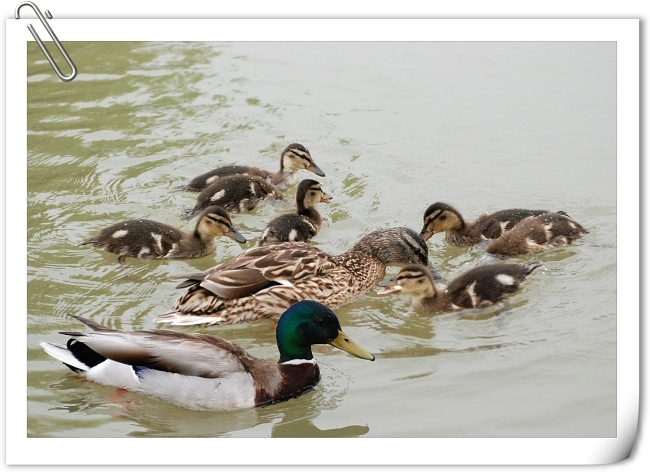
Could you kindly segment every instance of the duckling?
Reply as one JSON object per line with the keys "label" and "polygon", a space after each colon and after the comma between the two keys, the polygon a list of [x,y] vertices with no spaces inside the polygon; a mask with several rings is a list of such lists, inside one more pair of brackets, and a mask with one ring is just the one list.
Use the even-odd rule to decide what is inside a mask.
{"label": "duckling", "polygon": [[293,184],[297,171],[303,169],[307,170],[321,177],[326,175],[315,163],[306,147],[298,143],[292,143],[285,148],[281,153],[280,166],[280,170],[274,173],[254,167],[248,166],[241,166],[231,165],[218,168],[194,178],[186,185],[180,188],[187,191],[200,192],[213,183],[219,178],[236,174],[243,174],[260,177],[268,181],[275,186],[281,186],[287,184]]}
{"label": "duckling", "polygon": [[494,239],[498,237],[504,232],[513,228],[515,224],[527,217],[551,213],[546,210],[536,210],[514,209],[503,210],[492,213],[485,213],[472,222],[467,223],[456,209],[446,203],[438,202],[429,206],[424,214],[424,224],[420,234],[425,241],[436,233],[446,232],[446,241],[452,245],[461,246],[470,246],[487,239]]}
{"label": "duckling", "polygon": [[539,261],[528,261],[522,265],[516,264],[489,264],[476,267],[453,279],[447,286],[440,286],[436,284],[429,268],[414,264],[403,267],[396,277],[382,281],[378,285],[384,288],[377,294],[404,293],[412,296],[412,306],[418,310],[428,312],[443,312],[457,309],[481,307],[496,303],[517,290],[531,272],[542,265]]}
{"label": "duckling", "polygon": [[122,266],[126,265],[126,257],[151,259],[166,258],[195,258],[202,257],[214,252],[216,248],[215,238],[219,236],[226,236],[240,243],[245,243],[246,239],[234,228],[228,214],[223,208],[216,206],[208,206],[199,216],[194,232],[188,233],[174,227],[158,222],[145,219],[129,220],[117,223],[101,230],[95,237],[83,243],[120,255],[118,261]]}
{"label": "duckling", "polygon": [[272,185],[260,177],[240,174],[219,178],[200,193],[197,198],[197,202],[195,206],[186,216],[188,220],[199,213],[208,206],[217,204],[232,213],[236,212],[249,211],[255,208],[257,204],[267,198],[275,198],[279,200],[283,199],[283,194]]}
{"label": "duckling", "polygon": [[332,198],[323,191],[320,183],[311,179],[305,179],[299,183],[296,195],[297,212],[278,216],[271,221],[263,232],[258,244],[260,246],[281,242],[308,242],[319,232],[322,220],[321,216],[315,207],[317,203],[322,202],[329,203]]}
{"label": "duckling", "polygon": [[227,262],[218,265],[202,273],[178,276],[187,279],[176,288],[187,288],[171,310],[157,317],[154,321],[176,325],[205,325],[238,323],[266,318],[276,319],[290,306],[304,299],[311,299],[332,307],[337,307],[363,294],[373,287],[384,277],[388,265],[402,266],[411,263],[428,264],[428,249],[426,244],[416,232],[407,228],[390,228],[372,232],[362,238],[348,251],[339,255],[330,255],[312,245],[300,242],[290,242],[251,248]]}
{"label": "duckling", "polygon": [[280,357],[278,362],[255,358],[237,345],[216,336],[155,329],[149,330],[127,331],[112,329],[79,316],[69,315],[91,328],[94,332],[61,332],[70,337],[65,345],[41,341],[40,345],[49,355],[62,362],[73,371],[92,381],[147,395],[188,409],[214,410],[252,407],[289,400],[313,389],[320,380],[319,368],[312,354],[311,346],[315,344],[329,344],[362,359],[373,361],[375,357],[350,339],[342,330],[336,315],[327,307],[319,303],[305,300],[292,306],[279,318],[276,331],[276,339]]}
{"label": "duckling", "polygon": [[551,247],[570,245],[576,240],[589,233],[585,228],[572,219],[567,214],[549,213],[536,216],[527,217],[515,225],[512,230],[505,233],[490,243],[485,250],[487,254],[506,257],[539,252]]}

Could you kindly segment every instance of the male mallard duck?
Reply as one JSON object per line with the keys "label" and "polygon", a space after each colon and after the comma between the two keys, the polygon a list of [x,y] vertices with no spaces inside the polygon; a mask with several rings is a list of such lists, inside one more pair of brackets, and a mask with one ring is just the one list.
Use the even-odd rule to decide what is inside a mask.
{"label": "male mallard duck", "polygon": [[515,225],[512,230],[505,233],[490,243],[486,249],[486,253],[498,256],[514,256],[539,252],[550,247],[570,245],[575,240],[590,232],[565,214],[549,213],[536,216],[527,217]]}
{"label": "male mallard duck", "polygon": [[448,311],[464,308],[473,308],[489,305],[497,302],[519,289],[520,285],[533,270],[542,265],[539,261],[528,261],[522,265],[516,264],[489,264],[476,267],[455,278],[446,286],[437,286],[429,268],[419,265],[408,265],[402,268],[396,277],[382,281],[378,285],[384,287],[378,294],[402,293],[412,295],[412,306],[418,310],[430,312]]}
{"label": "male mallard duck", "polygon": [[280,358],[278,363],[253,357],[240,347],[223,339],[205,334],[194,334],[165,330],[124,331],[112,329],[78,316],[72,316],[94,330],[90,333],[61,332],[70,337],[65,346],[47,342],[39,343],[46,352],[89,380],[144,394],[190,409],[209,410],[250,407],[283,401],[296,397],[314,388],[320,380],[320,372],[311,350],[312,344],[329,344],[362,359],[374,360],[374,356],[353,342],[342,331],[338,319],[330,309],[314,301],[303,301],[289,308],[282,316],[277,324],[276,337]]}
{"label": "male mallard duck", "polygon": [[129,220],[118,223],[103,229],[93,238],[83,243],[120,255],[118,261],[124,266],[126,257],[151,259],[166,258],[199,258],[214,252],[216,248],[215,238],[219,236],[226,236],[240,243],[245,243],[246,239],[233,227],[232,222],[227,212],[223,208],[216,206],[209,206],[199,216],[194,232],[190,233],[162,223],[145,219]]}
{"label": "male mallard duck", "polygon": [[427,246],[417,233],[407,228],[392,228],[373,232],[363,237],[348,251],[334,257],[307,243],[282,243],[249,249],[228,262],[216,266],[202,273],[184,276],[187,280],[176,288],[187,288],[186,292],[177,300],[172,310],[157,317],[154,321],[182,325],[196,325],[230,324],[266,318],[277,318],[285,309],[301,300],[312,299],[333,307],[347,303],[376,285],[383,278],[387,265],[400,266],[411,263],[427,264]]}
{"label": "male mallard duck", "polygon": [[258,244],[260,246],[267,244],[282,242],[307,242],[319,232],[322,220],[321,216],[315,207],[318,202],[330,202],[331,197],[323,191],[320,183],[311,179],[305,179],[299,183],[296,195],[297,212],[288,214],[281,215],[273,219],[264,230]]}
{"label": "male mallard duck", "polygon": [[303,169],[307,170],[321,177],[325,176],[324,172],[316,165],[307,149],[303,145],[296,143],[292,143],[282,151],[280,162],[280,170],[274,173],[250,166],[239,166],[233,165],[220,167],[197,177],[193,179],[181,189],[188,191],[199,192],[203,190],[219,178],[226,176],[237,174],[244,174],[261,177],[276,186],[286,183],[292,183],[297,171]]}
{"label": "male mallard duck", "polygon": [[456,209],[446,203],[438,202],[429,206],[424,214],[424,224],[420,234],[425,241],[436,233],[446,232],[446,239],[449,244],[460,246],[466,246],[473,245],[484,240],[497,238],[505,231],[512,229],[516,223],[527,217],[550,213],[549,211],[543,210],[508,209],[482,215],[472,222],[467,223]]}
{"label": "male mallard duck", "polygon": [[251,211],[258,203],[267,198],[283,199],[283,194],[272,185],[260,177],[241,174],[236,175],[229,176],[218,179],[199,194],[197,198],[197,202],[195,206],[188,215],[188,219],[199,213],[208,206],[216,204],[223,207],[230,212]]}

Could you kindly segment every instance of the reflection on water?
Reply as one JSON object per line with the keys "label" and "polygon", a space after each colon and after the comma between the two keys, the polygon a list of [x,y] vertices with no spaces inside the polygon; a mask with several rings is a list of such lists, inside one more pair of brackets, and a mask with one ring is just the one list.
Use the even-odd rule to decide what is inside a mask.
{"label": "reflection on water", "polygon": [[[616,432],[616,114],[616,54],[615,43],[323,43],[213,43],[75,42],[69,46],[80,73],[71,84],[58,81],[35,43],[28,43],[28,258],[28,433],[30,437],[226,436],[231,437],[501,437],[615,436]],[[326,175],[321,181],[334,201],[318,209],[326,220],[313,243],[330,254],[341,254],[369,231],[400,225],[420,231],[424,210],[434,201],[446,201],[470,215],[507,208],[561,208],[591,231],[582,243],[538,255],[545,266],[505,303],[486,309],[430,315],[414,312],[407,297],[379,297],[374,290],[336,311],[345,332],[378,357],[369,365],[324,345],[313,348],[324,375],[315,391],[283,403],[246,411],[194,412],[80,380],[40,350],[38,341],[62,342],[59,331],[80,329],[68,312],[120,329],[156,328],[152,318],[168,310],[181,293],[168,276],[203,271],[254,246],[265,224],[280,212],[294,211],[295,188],[289,188],[283,201],[268,201],[248,213],[234,215],[233,222],[249,242],[217,241],[217,254],[194,260],[132,261],[122,270],[114,255],[79,245],[102,228],[123,219],[146,218],[188,229],[181,212],[194,204],[196,195],[175,190],[192,178],[220,165],[245,164],[276,171],[281,150],[290,142],[303,142]],[[237,343],[259,358],[278,358],[272,323],[267,320],[245,325],[182,329],[213,334]],[[484,249],[452,247],[437,235],[428,241],[430,262],[448,281],[480,262]]]}
{"label": "reflection on water", "polygon": [[[57,405],[50,407],[50,412],[66,412],[81,419],[76,422],[74,437],[80,430],[85,429],[84,437],[102,437],[101,426],[113,420],[136,427],[128,435],[134,437],[238,437],[238,432],[247,431],[246,437],[360,437],[369,431],[368,426],[354,425],[325,429],[318,428],[313,422],[323,411],[336,409],[349,389],[350,378],[326,364],[321,366],[321,374],[327,385],[320,384],[311,392],[291,401],[256,408],[225,411],[195,411],[173,406],[153,399],[112,387],[99,385],[85,380],[80,376],[69,374],[62,380],[48,386],[57,393]],[[54,436],[69,436],[64,432],[51,431]]]}

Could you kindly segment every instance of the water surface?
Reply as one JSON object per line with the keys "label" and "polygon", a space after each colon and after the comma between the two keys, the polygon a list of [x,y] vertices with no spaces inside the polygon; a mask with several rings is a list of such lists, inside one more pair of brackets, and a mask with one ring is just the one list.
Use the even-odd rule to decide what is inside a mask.
{"label": "water surface", "polygon": [[[28,43],[28,433],[29,437],[614,437],[616,433],[616,43],[571,42],[309,43],[182,43],[82,42],[66,44],[80,71],[70,84],[57,80],[35,43]],[[37,346],[40,340],[63,342],[59,331],[84,329],[66,313],[80,315],[119,329],[157,328],[152,318],[170,308],[180,293],[166,275],[202,271],[253,246],[268,219],[291,209],[295,188],[285,198],[232,217],[236,226],[250,241],[243,247],[228,239],[219,239],[217,255],[186,261],[129,261],[129,269],[120,270],[116,256],[79,245],[103,227],[123,219],[142,217],[190,228],[180,217],[196,196],[173,190],[203,172],[224,164],[246,164],[277,170],[280,150],[293,141],[306,145],[325,174],[322,188],[335,199],[319,209],[327,220],[313,244],[332,254],[343,252],[363,235],[378,228],[405,226],[420,231],[424,209],[435,201],[449,202],[470,219],[483,212],[515,207],[564,210],[592,232],[579,244],[540,255],[545,269],[536,271],[521,291],[498,307],[432,316],[415,312],[406,298],[377,296],[374,291],[336,311],[343,328],[354,340],[378,356],[371,364],[324,345],[313,349],[323,371],[320,386],[300,398],[258,409],[209,413],[189,411],[134,394],[116,395],[116,389],[81,381]],[[255,355],[270,359],[278,358],[271,321],[185,330],[212,333],[237,343]],[[479,262],[482,249],[449,247],[438,234],[429,241],[430,260],[448,280]]]}

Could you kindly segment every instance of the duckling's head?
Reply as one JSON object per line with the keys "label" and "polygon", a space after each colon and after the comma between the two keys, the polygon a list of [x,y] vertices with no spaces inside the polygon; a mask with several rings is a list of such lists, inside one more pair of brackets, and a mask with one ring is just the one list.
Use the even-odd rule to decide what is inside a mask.
{"label": "duckling's head", "polygon": [[375,231],[363,237],[354,247],[358,250],[362,250],[370,253],[379,259],[386,265],[399,266],[403,266],[407,264],[417,264],[428,265],[428,249],[426,244],[422,238],[414,231],[408,228],[401,227]]}
{"label": "duckling's head", "polygon": [[311,208],[315,207],[317,203],[321,202],[330,203],[331,197],[324,192],[319,182],[311,179],[306,179],[301,181],[298,187],[296,195],[296,201],[298,208]]}
{"label": "duckling's head", "polygon": [[303,300],[289,307],[279,319],[276,330],[276,338],[280,356],[280,363],[298,359],[312,359],[311,346],[315,344],[329,344],[353,355],[360,358],[373,361],[375,357],[365,349],[357,345],[342,331],[338,318],[329,308],[322,304],[312,300]]}
{"label": "duckling's head", "polygon": [[420,234],[425,241],[436,233],[450,231],[455,231],[463,227],[464,221],[459,212],[451,206],[445,203],[438,202],[429,206],[423,216],[424,224]]}
{"label": "duckling's head", "polygon": [[245,243],[246,239],[233,227],[230,217],[226,210],[219,206],[210,206],[200,213],[198,219],[195,232],[201,239],[207,240],[211,240],[219,236],[226,236],[240,243]]}
{"label": "duckling's head", "polygon": [[401,293],[411,295],[414,299],[431,298],[435,296],[435,283],[431,268],[416,264],[410,264],[403,267],[395,277],[381,281],[378,285],[383,288],[377,293],[380,295],[395,293]]}
{"label": "duckling's head", "polygon": [[292,143],[283,150],[281,157],[281,171],[291,173],[303,169],[307,170],[321,177],[325,176],[325,174],[316,164],[313,160],[308,150],[303,145],[296,143]]}

